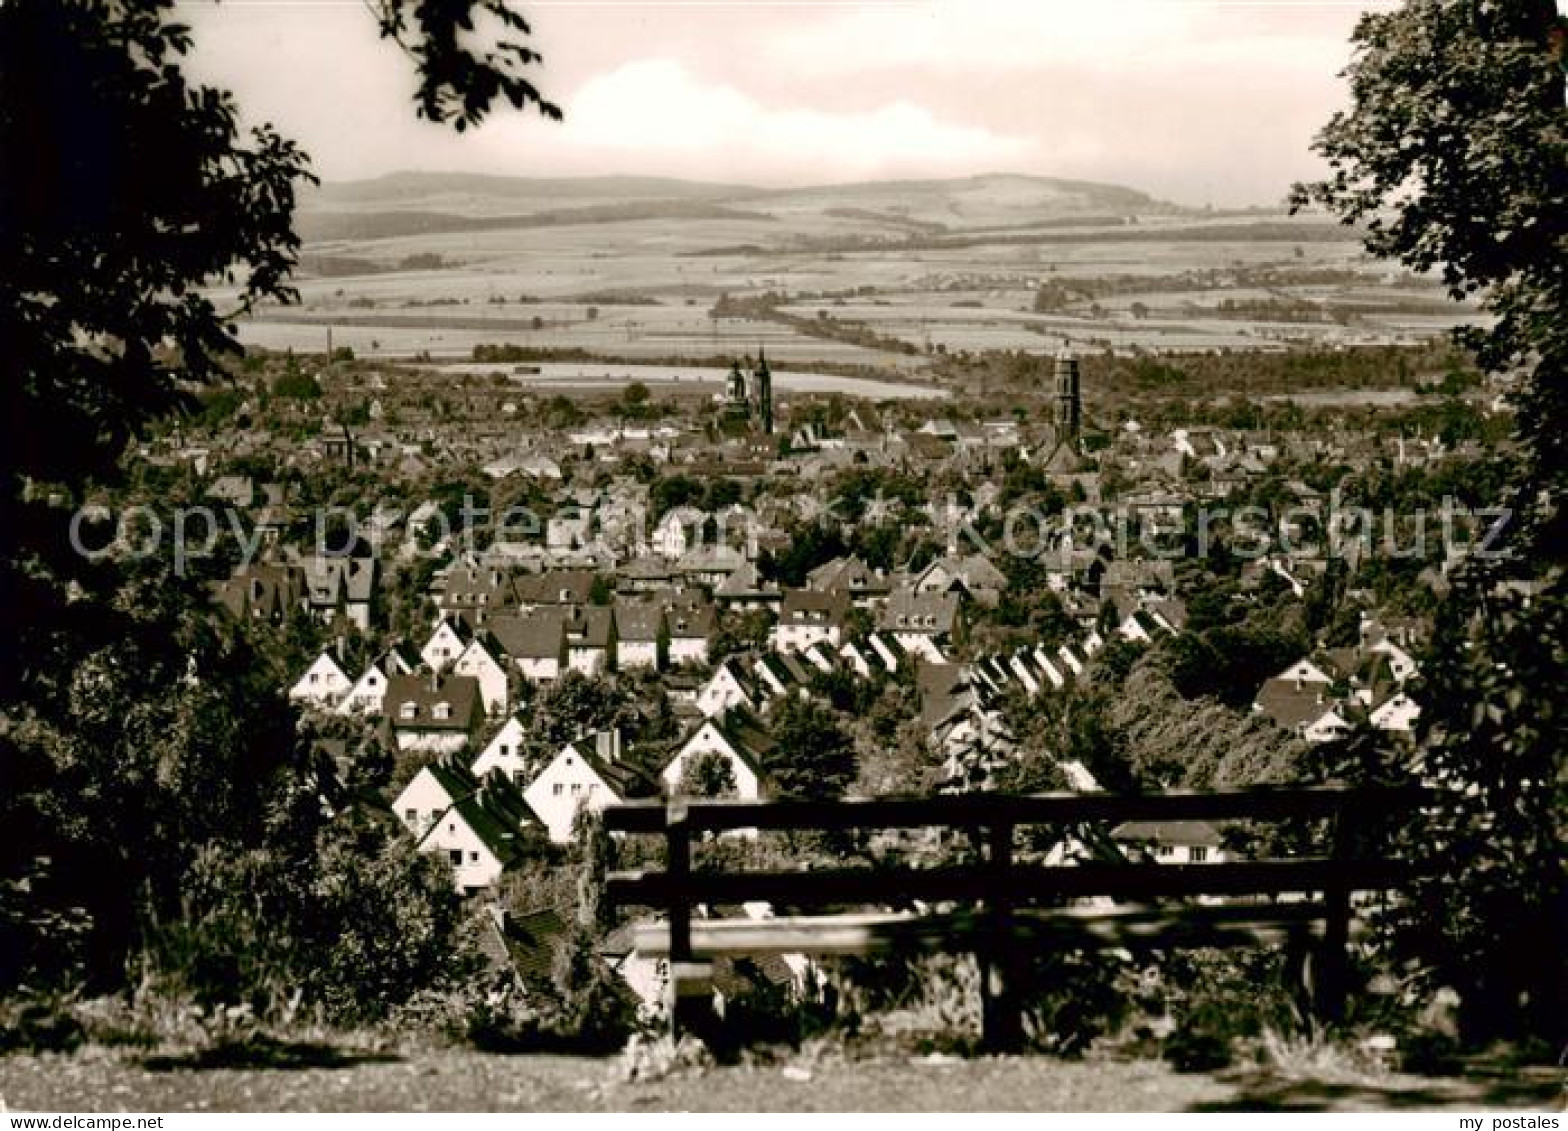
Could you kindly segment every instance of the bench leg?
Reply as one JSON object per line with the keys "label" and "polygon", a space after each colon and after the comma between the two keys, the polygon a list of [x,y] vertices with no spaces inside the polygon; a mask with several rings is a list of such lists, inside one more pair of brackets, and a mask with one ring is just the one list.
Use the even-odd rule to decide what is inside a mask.
{"label": "bench leg", "polygon": [[1315,956],[1315,1012],[1325,1024],[1337,1024],[1345,1018],[1350,968],[1349,955],[1350,902],[1348,890],[1327,893],[1327,909],[1321,946]]}
{"label": "bench leg", "polygon": [[701,962],[671,963],[670,970],[668,1012],[672,1038],[677,1041],[686,1034],[704,1040],[712,1033],[714,1023],[713,998],[713,968],[711,963]]}
{"label": "bench leg", "polygon": [[982,1005],[982,1040],[986,1051],[997,1054],[1014,1053],[1023,1048],[1024,1036],[1020,1003],[1017,994],[1017,982],[1012,970],[1009,955],[1004,948],[988,954],[982,953],[978,956]]}

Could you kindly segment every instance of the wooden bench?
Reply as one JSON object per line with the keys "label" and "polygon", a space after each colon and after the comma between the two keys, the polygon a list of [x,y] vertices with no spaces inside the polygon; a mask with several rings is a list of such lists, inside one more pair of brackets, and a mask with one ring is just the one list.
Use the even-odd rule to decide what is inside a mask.
{"label": "wooden bench", "polygon": [[[985,1041],[999,1051],[1019,1046],[1022,1036],[1021,1010],[1014,991],[1018,958],[1028,948],[1165,950],[1179,947],[1295,944],[1312,955],[1311,981],[1316,1008],[1329,1021],[1342,1014],[1354,892],[1397,889],[1410,875],[1406,864],[1357,849],[1371,819],[1409,814],[1420,803],[1419,791],[1326,786],[1149,795],[1061,794],[1014,796],[992,794],[828,802],[640,802],[606,808],[605,827],[612,832],[661,835],[665,843],[664,871],[615,872],[607,880],[607,899],[617,907],[644,906],[663,911],[665,923],[644,925],[634,933],[639,952],[668,956],[671,969],[671,1021],[679,1028],[701,1008],[715,956],[779,953],[866,954],[919,950],[973,951],[982,958]],[[1016,862],[1013,843],[1019,827],[1068,829],[1133,821],[1256,821],[1294,819],[1331,821],[1331,853],[1324,857],[1206,863],[1094,862],[1046,866]],[[739,830],[846,832],[915,828],[955,829],[983,847],[975,862],[931,867],[830,868],[758,871],[693,871],[694,839]],[[698,906],[755,901],[795,911],[847,906],[873,909],[823,915],[787,914],[763,920],[694,918]],[[1072,904],[1093,897],[1115,902],[1108,908]],[[941,910],[917,911],[912,904],[934,905]]]}

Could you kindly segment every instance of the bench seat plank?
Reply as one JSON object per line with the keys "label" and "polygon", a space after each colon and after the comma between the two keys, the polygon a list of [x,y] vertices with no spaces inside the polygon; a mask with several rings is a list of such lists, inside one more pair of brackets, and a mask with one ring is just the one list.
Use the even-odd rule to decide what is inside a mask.
{"label": "bench seat plank", "polygon": [[[1010,934],[1021,943],[1075,949],[1164,949],[1177,946],[1271,945],[1319,935],[1326,908],[1320,902],[1301,902],[1278,904],[1239,904],[1169,907],[1073,908],[1017,911]],[[767,919],[693,919],[692,946],[696,957],[801,953],[824,955],[864,955],[906,951],[967,949],[989,938],[992,927],[983,910],[941,913],[869,912],[821,916],[790,916]],[[648,922],[635,925],[632,938],[639,953],[653,957],[668,955],[669,933],[665,922]]]}

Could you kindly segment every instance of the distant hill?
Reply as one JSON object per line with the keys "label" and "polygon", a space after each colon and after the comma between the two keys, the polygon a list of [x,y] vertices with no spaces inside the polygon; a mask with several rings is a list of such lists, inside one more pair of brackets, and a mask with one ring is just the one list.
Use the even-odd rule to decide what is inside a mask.
{"label": "distant hill", "polygon": [[1086,223],[1135,215],[1171,215],[1182,211],[1139,191],[1119,185],[1010,174],[993,174],[945,180],[907,180],[785,188],[768,188],[645,177],[527,178],[454,173],[401,172],[369,180],[325,184],[303,196],[298,228],[308,241],[370,240],[444,232],[467,232],[560,225],[587,225],[646,220],[854,220],[895,230],[936,234],[1002,228],[1053,226],[1079,219]]}
{"label": "distant hill", "polygon": [[306,242],[337,240],[370,240],[414,235],[465,232],[490,232],[513,229],[573,225],[592,225],[647,220],[749,220],[769,222],[774,218],[764,213],[748,212],[698,200],[666,199],[614,200],[567,209],[549,208],[527,213],[487,214],[465,214],[421,210],[383,211],[368,209],[302,210],[295,227]]}
{"label": "distant hill", "polygon": [[308,206],[332,207],[344,205],[405,203],[443,196],[541,201],[551,205],[608,199],[621,200],[658,198],[679,199],[718,199],[754,191],[745,187],[665,178],[618,176],[579,178],[539,178],[460,173],[403,171],[365,180],[323,183],[306,196]]}

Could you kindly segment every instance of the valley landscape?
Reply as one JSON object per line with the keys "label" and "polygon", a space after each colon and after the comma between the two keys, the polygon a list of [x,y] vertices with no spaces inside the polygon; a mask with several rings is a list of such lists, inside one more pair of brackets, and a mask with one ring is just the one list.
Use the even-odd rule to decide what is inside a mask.
{"label": "valley landscape", "polygon": [[[1467,317],[1434,282],[1368,258],[1355,231],[1323,217],[1266,209],[1220,212],[1179,207],[1122,186],[1008,175],[771,190],[673,180],[618,177],[556,180],[399,172],[369,181],[325,184],[303,200],[299,306],[264,308],[242,326],[242,341],[270,349],[320,350],[328,339],[362,357],[469,360],[476,345],[511,343],[544,358],[689,363],[764,350],[784,368],[920,382],[937,376],[943,360],[989,351],[1159,353],[1407,343],[1430,338]],[[588,385],[625,378],[607,370],[577,374]]]}
{"label": "valley landscape", "polygon": [[[757,1110],[1507,1110],[1560,1105],[1568,1034],[1568,728],[1553,691],[1567,685],[1568,147],[1562,116],[1568,18],[1542,0],[1063,5],[682,0],[0,1],[0,153],[27,154],[0,187],[0,335],[9,369],[0,606],[14,662],[0,666],[0,1112]],[[131,1126],[56,1114],[26,1126]]]}

